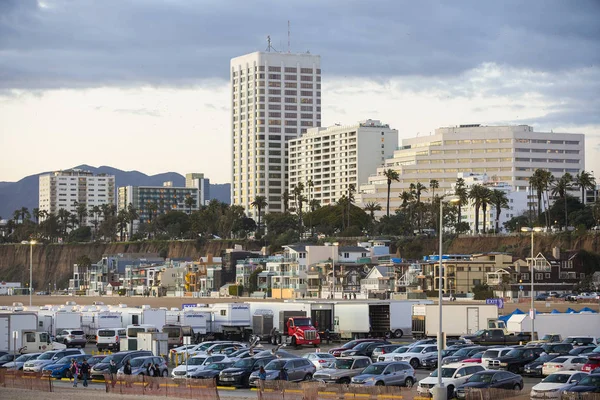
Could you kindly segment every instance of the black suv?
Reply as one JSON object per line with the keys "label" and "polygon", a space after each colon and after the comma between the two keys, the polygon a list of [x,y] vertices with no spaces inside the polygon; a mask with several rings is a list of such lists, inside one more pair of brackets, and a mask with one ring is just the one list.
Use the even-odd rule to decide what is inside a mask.
{"label": "black suv", "polygon": [[571,350],[573,350],[573,345],[570,343],[547,343],[542,346],[542,349],[548,354],[564,355],[568,355]]}
{"label": "black suv", "polygon": [[488,362],[488,369],[495,369],[506,370],[508,371],[517,374],[521,372],[525,366],[535,360],[544,352],[543,348],[537,347],[529,348],[526,347],[522,348],[516,348],[507,353],[506,355],[493,359]]}
{"label": "black suv", "polygon": [[222,370],[219,374],[218,380],[220,385],[225,386],[248,387],[250,386],[249,379],[252,372],[259,370],[261,366],[265,366],[272,360],[277,358],[274,356],[258,357],[254,357],[241,359],[235,362],[235,364],[229,368]]}
{"label": "black suv", "polygon": [[114,360],[116,364],[118,369],[124,366],[125,362],[134,358],[138,357],[153,356],[152,351],[136,350],[134,351],[126,351],[114,353],[104,358],[101,362],[94,365],[91,370],[91,375],[92,379],[104,379],[104,374],[109,374],[109,368],[111,360]]}

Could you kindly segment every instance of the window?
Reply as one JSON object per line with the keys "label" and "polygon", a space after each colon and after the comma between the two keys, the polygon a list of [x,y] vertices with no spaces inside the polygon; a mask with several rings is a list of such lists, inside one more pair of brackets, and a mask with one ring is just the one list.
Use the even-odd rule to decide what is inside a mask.
{"label": "window", "polygon": [[551,278],[551,274],[549,273],[545,273],[545,277],[546,279],[550,279]]}
{"label": "window", "polygon": [[344,258],[349,258],[349,253],[344,253]]}
{"label": "window", "polygon": [[222,316],[226,316],[226,311],[228,310],[220,310],[220,315]]}

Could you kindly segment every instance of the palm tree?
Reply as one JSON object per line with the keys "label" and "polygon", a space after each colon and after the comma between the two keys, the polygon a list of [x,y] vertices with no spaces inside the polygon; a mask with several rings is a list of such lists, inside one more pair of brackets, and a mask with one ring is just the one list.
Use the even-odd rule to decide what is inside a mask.
{"label": "palm tree", "polygon": [[468,193],[468,197],[472,202],[475,208],[475,232],[479,234],[479,211],[482,205],[482,199],[485,195],[486,188],[479,184],[474,184],[470,189]]}
{"label": "palm tree", "polygon": [[130,240],[133,234],[133,222],[139,219],[139,213],[138,213],[136,208],[134,207],[132,203],[129,203],[127,207],[127,211],[128,221],[130,225],[129,230],[129,238]]}
{"label": "palm tree", "polygon": [[191,214],[192,207],[196,205],[196,201],[192,196],[188,194],[186,197],[184,202],[186,207],[188,208],[188,215],[192,215]]}
{"label": "palm tree", "polygon": [[387,170],[382,174],[386,177],[387,181],[387,199],[386,214],[389,218],[390,212],[390,197],[391,187],[392,181],[399,181],[399,174],[397,171],[390,169]]}
{"label": "palm tree", "polygon": [[399,196],[402,201],[401,207],[404,209],[406,209],[406,208],[411,201],[412,201],[414,197],[412,193],[408,191],[403,191]]}
{"label": "palm tree", "polygon": [[421,193],[423,192],[427,192],[427,188],[419,182],[415,185],[416,201],[416,206],[418,210],[418,215],[417,224],[419,232],[421,232],[422,210],[421,197]]}
{"label": "palm tree", "polygon": [[499,190],[495,189],[491,191],[489,198],[489,203],[493,205],[496,211],[495,228],[495,232],[498,233],[499,231],[499,220],[501,215],[502,209],[509,209],[509,201],[506,192]]}
{"label": "palm tree", "polygon": [[585,190],[591,190],[595,189],[596,184],[595,177],[588,172],[583,170],[575,176],[574,181],[574,185],[579,187],[581,191],[582,204],[586,205],[586,201]]}
{"label": "palm tree", "polygon": [[374,214],[376,211],[380,211],[382,209],[380,204],[379,203],[369,202],[365,204],[364,209],[367,212],[369,212],[371,220],[374,221]]}
{"label": "palm tree", "polygon": [[[553,175],[549,171],[541,169],[536,169],[534,173],[530,179],[530,186],[535,190],[536,190],[538,206],[538,219],[540,216],[543,208],[542,205],[542,201],[545,200],[543,194],[547,193],[549,185],[554,179]],[[549,226],[549,217],[547,212],[546,215],[546,226]]]}
{"label": "palm tree", "polygon": [[294,187],[293,192],[294,199],[296,204],[296,210],[298,214],[298,229],[302,234],[302,213],[303,203],[307,200],[303,193],[304,189],[304,185],[301,181]]}
{"label": "palm tree", "polygon": [[284,190],[282,197],[283,201],[283,208],[284,206],[283,212],[286,213],[287,213],[289,206],[290,195],[288,189]]}
{"label": "palm tree", "polygon": [[429,183],[429,187],[431,188],[432,192],[432,197],[431,201],[433,205],[433,203],[435,196],[435,189],[438,189],[439,187],[439,181],[435,179],[431,179]]}
{"label": "palm tree", "polygon": [[37,225],[39,225],[39,222],[41,217],[41,213],[39,208],[34,208],[32,213],[34,218]]}
{"label": "palm tree", "polygon": [[155,214],[157,213],[158,209],[159,208],[157,203],[155,201],[147,204],[148,216],[148,222],[149,224],[152,223],[152,219]]}
{"label": "palm tree", "polygon": [[21,207],[20,211],[21,217],[21,223],[22,223],[27,219],[28,221],[31,217],[31,215],[27,207]]}
{"label": "palm tree", "polygon": [[68,223],[70,228],[73,229],[75,229],[75,227],[80,227],[79,222],[79,220],[76,214],[70,214]]}
{"label": "palm tree", "polygon": [[119,240],[122,241],[124,240],[124,232],[127,228],[127,225],[129,221],[129,215],[127,210],[125,209],[120,209],[117,215],[117,228],[119,232]]}
{"label": "palm tree", "polygon": [[350,217],[351,207],[355,200],[354,193],[356,192],[356,188],[355,184],[349,184],[348,189],[348,194],[347,215],[347,226],[349,229],[350,225]]}
{"label": "palm tree", "polygon": [[69,224],[69,222],[70,212],[63,208],[60,208],[57,213],[57,217],[59,221],[59,225],[61,228],[61,232],[64,236],[66,234]]}
{"label": "palm tree", "polygon": [[78,223],[80,227],[84,224],[83,223],[84,218],[88,216],[87,205],[84,203],[79,203],[75,202],[76,208],[76,212],[78,219]]}
{"label": "palm tree", "polygon": [[94,218],[93,224],[94,226],[94,232],[96,233],[98,228],[99,222],[99,216],[100,216],[102,212],[101,208],[97,205],[96,205],[92,207],[91,212],[91,213]]}
{"label": "palm tree", "polygon": [[265,196],[256,196],[254,200],[251,204],[251,206],[257,209],[258,221],[257,228],[257,232],[259,236],[261,232],[261,211],[268,206],[268,204]]}
{"label": "palm tree", "polygon": [[463,178],[458,178],[455,185],[455,195],[458,199],[457,203],[458,213],[457,218],[458,216],[458,223],[462,223],[462,206],[468,202],[468,192],[466,188],[465,182]]}
{"label": "palm tree", "polygon": [[569,173],[565,173],[564,175],[555,181],[552,190],[552,194],[561,198],[564,202],[565,220],[565,224],[564,226],[566,231],[568,224],[567,196],[567,192],[571,189],[573,180],[573,176]]}
{"label": "palm tree", "polygon": [[489,188],[485,187],[483,187],[484,190],[482,191],[481,198],[481,204],[483,215],[483,232],[485,235],[487,228],[487,207],[490,202],[490,200],[491,192]]}

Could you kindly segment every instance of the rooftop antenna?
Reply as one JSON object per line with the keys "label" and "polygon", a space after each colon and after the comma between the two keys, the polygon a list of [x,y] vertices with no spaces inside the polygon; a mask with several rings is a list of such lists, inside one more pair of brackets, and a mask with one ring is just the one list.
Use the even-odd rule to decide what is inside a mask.
{"label": "rooftop antenna", "polygon": [[269,52],[272,50],[276,52],[278,51],[272,46],[271,38],[269,34],[267,37],[267,41],[268,45],[266,51]]}
{"label": "rooftop antenna", "polygon": [[290,40],[291,35],[290,30],[290,22],[288,19],[288,46],[287,44],[288,49],[288,53],[292,52],[291,51]]}

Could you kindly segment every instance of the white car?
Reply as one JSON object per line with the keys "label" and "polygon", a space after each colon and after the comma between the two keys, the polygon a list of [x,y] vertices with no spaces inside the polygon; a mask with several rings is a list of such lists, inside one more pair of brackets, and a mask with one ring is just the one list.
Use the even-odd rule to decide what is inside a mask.
{"label": "white car", "polygon": [[437,346],[433,345],[423,345],[421,346],[416,346],[411,348],[405,353],[398,354],[393,357],[393,361],[405,361],[409,363],[413,368],[413,369],[417,369],[421,364],[422,359],[428,356],[432,353],[437,352]]}
{"label": "white car", "polygon": [[378,357],[377,362],[390,362],[394,361],[394,357],[408,352],[409,351],[411,347],[409,346],[402,346],[389,353],[384,354],[380,354]]}
{"label": "white car", "polygon": [[561,396],[563,391],[575,384],[589,374],[585,372],[575,371],[563,371],[555,373],[548,376],[539,383],[532,387],[530,394],[531,399],[559,399]]}
{"label": "white car", "polygon": [[482,356],[481,361],[481,365],[482,365],[487,368],[488,366],[488,361],[501,357],[505,355],[513,349],[511,348],[505,347],[501,347],[503,348],[490,348],[485,351]]}
{"label": "white car", "polygon": [[546,376],[556,372],[563,371],[579,371],[582,369],[583,365],[587,363],[588,359],[584,357],[576,356],[559,356],[550,361],[543,364],[542,371],[542,375]]}
{"label": "white car", "polygon": [[307,359],[315,366],[317,370],[322,369],[329,368],[335,363],[336,359],[333,355],[323,352],[316,352],[312,353],[309,353],[302,356]]}
{"label": "white car", "polygon": [[204,355],[191,357],[188,361],[187,365],[183,364],[176,367],[172,372],[172,378],[179,379],[186,378],[186,371],[187,373],[187,377],[193,376],[196,371],[201,370],[210,365],[216,362],[220,362],[228,359],[225,355],[214,355],[210,356]]}
{"label": "white car", "polygon": [[[451,398],[455,388],[465,383],[470,376],[478,372],[485,371],[484,367],[480,365],[466,365],[459,363],[453,363],[442,366],[441,370],[442,374],[442,382],[448,391],[448,398]],[[418,382],[417,392],[419,395],[429,397],[432,389],[437,385],[438,380],[437,369],[436,369],[427,377]]]}
{"label": "white car", "polygon": [[234,347],[238,347],[238,349],[245,348],[246,344],[240,342],[236,342],[230,341],[225,342],[206,342],[201,345],[197,348],[189,351],[190,356],[194,356],[203,354],[213,355],[211,354],[216,354],[220,353],[224,349]]}

